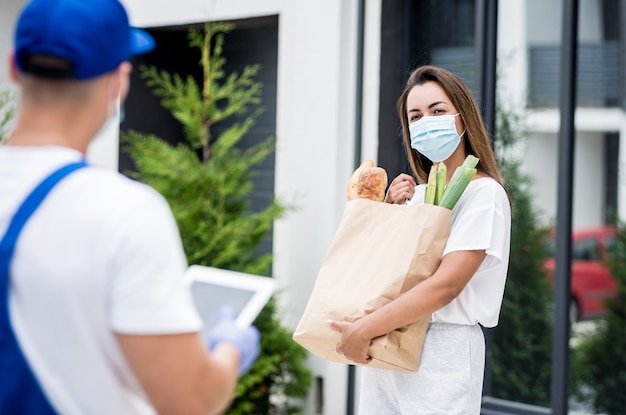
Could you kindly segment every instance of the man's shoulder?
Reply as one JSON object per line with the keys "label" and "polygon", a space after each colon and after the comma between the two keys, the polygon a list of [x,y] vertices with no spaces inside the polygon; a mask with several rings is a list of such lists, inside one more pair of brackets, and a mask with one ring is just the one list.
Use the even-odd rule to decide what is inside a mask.
{"label": "man's shoulder", "polygon": [[111,169],[97,166],[87,166],[82,173],[83,177],[77,180],[78,185],[91,187],[100,186],[97,190],[104,192],[124,192],[125,197],[135,194],[139,196],[149,194],[154,195],[155,191],[153,188],[137,180],[131,178],[121,173]]}
{"label": "man's shoulder", "polygon": [[83,169],[68,185],[67,191],[74,195],[81,195],[84,200],[91,205],[105,205],[113,210],[120,211],[127,209],[149,209],[167,205],[165,198],[151,186],[130,178],[118,172],[104,168],[94,166]]}

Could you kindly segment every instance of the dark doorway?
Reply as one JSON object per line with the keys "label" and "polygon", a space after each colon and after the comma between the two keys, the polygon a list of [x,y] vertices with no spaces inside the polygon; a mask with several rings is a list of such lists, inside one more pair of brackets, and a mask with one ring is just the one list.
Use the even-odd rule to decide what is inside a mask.
{"label": "dark doorway", "polygon": [[[121,126],[122,130],[133,130],[148,134],[153,134],[174,145],[184,141],[182,126],[160,103],[141,77],[140,65],[153,66],[171,73],[177,73],[182,77],[193,76],[199,83],[201,79],[201,69],[199,65],[200,54],[197,48],[190,48],[188,42],[188,33],[190,25],[147,29],[155,39],[157,46],[155,50],[149,54],[138,56],[133,63],[134,69],[131,78],[132,87],[125,105],[125,118]],[[236,27],[226,35],[223,55],[226,60],[224,67],[226,73],[241,72],[246,65],[259,64],[260,70],[256,79],[263,84],[261,103],[263,111],[248,134],[237,145],[244,150],[268,138],[276,136],[276,116],[278,37],[278,15],[241,20],[231,21]],[[254,172],[254,188],[251,194],[250,208],[254,213],[267,207],[274,196],[275,155],[271,155],[257,166]],[[119,158],[119,170],[123,173],[134,170],[133,163],[121,147]],[[271,233],[269,238],[262,243],[258,250],[259,254],[272,253]],[[216,124],[212,132],[215,138],[228,126]],[[239,120],[234,116],[226,122],[233,123]],[[202,29],[202,22],[196,28]]]}
{"label": "dark doorway", "polygon": [[381,19],[381,44],[379,138],[378,163],[386,169],[391,180],[401,172],[410,173],[410,168],[402,145],[400,125],[396,111],[396,102],[411,71],[420,65],[433,64],[447,69],[458,75],[474,93],[475,79],[475,0],[384,0]]}

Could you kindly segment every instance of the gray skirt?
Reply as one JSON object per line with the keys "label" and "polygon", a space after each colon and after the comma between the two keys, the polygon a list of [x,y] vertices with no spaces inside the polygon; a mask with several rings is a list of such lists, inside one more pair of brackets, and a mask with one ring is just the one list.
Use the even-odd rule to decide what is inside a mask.
{"label": "gray skirt", "polygon": [[358,415],[472,415],[480,413],[484,372],[485,352],[485,342],[482,330],[477,324],[473,326],[442,323],[431,323],[428,329],[418,371],[414,372],[389,370],[370,368],[366,366],[361,369],[359,405]]}

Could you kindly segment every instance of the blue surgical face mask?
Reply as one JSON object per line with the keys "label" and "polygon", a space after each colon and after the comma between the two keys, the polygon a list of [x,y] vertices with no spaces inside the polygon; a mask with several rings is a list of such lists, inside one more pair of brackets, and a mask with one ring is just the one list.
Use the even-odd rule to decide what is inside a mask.
{"label": "blue surgical face mask", "polygon": [[459,115],[459,112],[455,115],[424,116],[415,122],[409,125],[410,136],[411,140],[411,147],[426,157],[433,162],[440,162],[449,158],[456,149],[460,143],[460,138],[465,132],[464,130],[460,137],[456,129],[455,117]]}

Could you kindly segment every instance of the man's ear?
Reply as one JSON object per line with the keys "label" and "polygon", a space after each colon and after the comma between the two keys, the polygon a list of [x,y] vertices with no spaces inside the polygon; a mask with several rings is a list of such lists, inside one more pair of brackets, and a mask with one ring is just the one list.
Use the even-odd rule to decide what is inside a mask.
{"label": "man's ear", "polygon": [[19,83],[20,78],[19,74],[19,70],[17,67],[15,57],[15,53],[16,52],[12,51],[9,54],[8,63],[9,61],[9,71],[10,77],[13,82]]}
{"label": "man's ear", "polygon": [[109,84],[109,98],[117,100],[118,98],[122,102],[124,101],[127,95],[129,88],[130,78],[130,74],[132,70],[132,65],[128,62],[123,62],[112,74]]}
{"label": "man's ear", "polygon": [[120,95],[120,101],[123,102],[126,100],[130,87],[130,77],[132,70],[132,64],[128,62],[124,62],[121,68],[123,72],[121,88]]}

